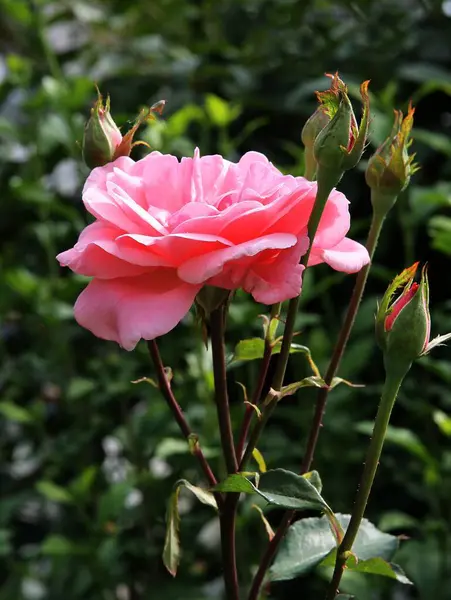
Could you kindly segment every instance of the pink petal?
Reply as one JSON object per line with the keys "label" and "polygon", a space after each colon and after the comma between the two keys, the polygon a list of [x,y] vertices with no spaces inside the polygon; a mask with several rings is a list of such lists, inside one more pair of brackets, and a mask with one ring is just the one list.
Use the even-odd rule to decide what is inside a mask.
{"label": "pink petal", "polygon": [[[314,246],[323,249],[335,247],[345,236],[349,230],[350,226],[349,201],[342,193],[334,189],[329,196],[324,209],[314,241]],[[312,190],[316,196],[316,183]]]}
{"label": "pink petal", "polygon": [[283,249],[291,247],[297,243],[297,239],[294,235],[285,233],[273,234],[250,240],[241,244],[220,250],[215,251],[192,259],[181,265],[178,270],[180,278],[190,283],[196,284],[204,282],[222,271],[224,265],[232,261],[242,261],[269,249]]}
{"label": "pink petal", "polygon": [[317,249],[313,249],[309,262],[309,267],[324,261],[331,266],[335,270],[347,273],[354,273],[359,271],[362,267],[370,262],[369,254],[365,247],[357,242],[348,238],[345,238],[333,248],[324,250]]}
{"label": "pink petal", "polygon": [[171,234],[159,237],[153,237],[136,234],[125,234],[117,238],[116,242],[122,256],[132,263],[145,266],[158,264],[175,267],[195,257],[233,245],[227,239],[207,234],[187,234]]}
{"label": "pink petal", "polygon": [[[81,233],[78,241],[73,248],[59,254],[57,258],[61,266],[67,266],[80,275],[103,278],[111,278],[127,276],[135,276],[145,272],[144,268],[125,261],[115,241],[116,236],[123,234],[121,230],[103,222],[97,221],[87,226]],[[152,265],[158,265],[161,261],[154,261]]]}
{"label": "pink petal", "polygon": [[74,309],[76,321],[99,338],[115,341],[127,350],[132,350],[141,338],[151,340],[172,330],[188,312],[200,287],[187,284],[179,280],[174,270],[157,269],[152,274],[107,280],[93,279],[77,299]]}

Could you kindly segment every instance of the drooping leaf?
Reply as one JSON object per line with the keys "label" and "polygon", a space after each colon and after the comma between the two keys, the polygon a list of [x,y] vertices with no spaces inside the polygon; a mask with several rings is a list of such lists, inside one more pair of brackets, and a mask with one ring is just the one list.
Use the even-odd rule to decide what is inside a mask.
{"label": "drooping leaf", "polygon": [[162,558],[165,566],[171,575],[175,577],[179,563],[180,557],[180,545],[179,534],[180,518],[178,508],[178,499],[181,488],[184,487],[191,491],[201,503],[205,504],[217,509],[217,504],[213,494],[210,492],[192,484],[186,480],[183,479],[176,482],[174,489],[170,497],[167,510],[166,521],[166,530],[165,541]]}
{"label": "drooping leaf", "polygon": [[256,448],[254,448],[252,452],[252,455],[258,466],[261,473],[265,473],[267,470],[265,461],[263,456],[260,451]]}
{"label": "drooping leaf", "polygon": [[280,392],[277,393],[279,400],[286,396],[291,395],[295,393],[300,389],[304,387],[315,387],[322,388],[327,387],[326,383],[321,377],[315,376],[311,376],[305,378],[300,381],[284,386],[281,388]]}
{"label": "drooping leaf", "polygon": [[[298,521],[291,526],[284,540],[274,563],[270,570],[270,578],[275,581],[292,579],[305,573],[317,566],[334,566],[336,550],[336,542],[333,535],[326,517],[315,517]],[[379,531],[369,520],[363,519],[352,550],[358,559],[357,563],[350,558],[346,566],[352,570],[388,576],[404,583],[409,582],[397,565],[393,566],[389,562],[398,547],[398,540],[395,536]],[[350,515],[338,514],[334,516],[344,530],[349,523]]]}
{"label": "drooping leaf", "polygon": [[274,532],[271,526],[265,516],[262,509],[257,505],[252,505],[252,509],[253,508],[258,511],[265,528],[268,536],[269,541],[271,541],[274,537]]}
{"label": "drooping leaf", "polygon": [[179,563],[180,557],[180,550],[179,531],[180,519],[178,509],[178,497],[180,489],[180,486],[176,486],[169,500],[166,518],[166,530],[165,541],[162,558],[165,566],[169,573],[175,577]]}
{"label": "drooping leaf", "polygon": [[194,494],[199,501],[204,504],[212,507],[218,509],[217,504],[213,494],[209,491],[193,485],[185,479],[177,481],[176,486],[182,487],[181,486],[185,487]]}

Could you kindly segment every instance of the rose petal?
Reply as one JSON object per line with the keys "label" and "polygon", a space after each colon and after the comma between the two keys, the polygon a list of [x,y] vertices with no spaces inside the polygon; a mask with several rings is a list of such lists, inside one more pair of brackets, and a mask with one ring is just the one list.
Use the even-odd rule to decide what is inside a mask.
{"label": "rose petal", "polygon": [[77,300],[74,309],[76,321],[99,338],[118,342],[125,350],[132,350],[141,338],[151,340],[168,332],[174,328],[189,310],[200,287],[187,284],[177,277],[175,271],[166,269],[156,269],[153,273],[136,277],[129,277],[106,280],[94,279],[81,294]]}
{"label": "rose petal", "polygon": [[[188,261],[179,267],[178,272],[181,279],[193,284],[202,283],[221,272],[225,264],[231,261],[240,261],[253,257],[261,252],[270,249],[285,249],[293,246],[297,243],[297,239],[293,234],[278,233],[253,239],[242,244],[237,245],[194,258]],[[240,267],[240,263],[236,262],[236,266]]]}
{"label": "rose petal", "polygon": [[325,262],[335,270],[347,273],[354,273],[359,271],[362,267],[370,262],[369,254],[365,247],[357,242],[348,238],[345,238],[331,249],[313,249],[309,262],[309,266]]}

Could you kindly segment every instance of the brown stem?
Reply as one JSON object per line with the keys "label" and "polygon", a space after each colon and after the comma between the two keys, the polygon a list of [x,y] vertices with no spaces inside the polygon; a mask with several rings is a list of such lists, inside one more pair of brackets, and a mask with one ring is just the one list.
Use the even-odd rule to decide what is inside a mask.
{"label": "brown stem", "polygon": [[215,396],[222,448],[228,472],[233,473],[237,472],[238,468],[237,460],[236,456],[231,422],[229,402],[228,398],[225,356],[224,339],[225,328],[224,323],[225,320],[224,307],[222,306],[211,312],[210,319],[211,340],[215,389]]}
{"label": "brown stem", "polygon": [[250,426],[255,409],[254,407],[259,405],[267,375],[272,353],[272,346],[269,340],[265,340],[265,346],[261,364],[258,382],[253,394],[251,401],[252,405],[248,404],[246,406],[238,443],[236,453],[239,461],[242,459],[243,455],[244,446],[246,442]]}
{"label": "brown stem", "polygon": [[[155,340],[151,340],[147,342],[150,355],[156,369],[159,387],[183,435],[188,442],[193,438],[193,434],[186,420],[182,410],[173,393],[159,352],[158,346]],[[193,444],[192,452],[197,459],[205,476],[212,487],[216,485],[217,481],[210,467],[208,462],[203,453],[198,442]]]}
{"label": "brown stem", "polygon": [[[326,384],[330,385],[341,361],[361,301],[371,264],[370,262],[358,274],[346,316],[329,365],[325,377]],[[263,556],[252,585],[248,600],[256,600],[266,572],[278,548],[288,529],[296,511],[287,511],[284,516],[274,537],[269,543]],[[308,472],[311,468],[329,392],[330,388],[321,388],[318,393],[315,411],[301,468],[301,474]],[[366,246],[372,260],[381,229],[386,215],[374,211]]]}
{"label": "brown stem", "polygon": [[239,588],[236,564],[236,544],[235,540],[236,522],[236,507],[239,494],[227,494],[223,508],[220,514],[220,523],[221,543],[223,567],[224,571],[223,574],[225,585],[227,600],[239,600]]}

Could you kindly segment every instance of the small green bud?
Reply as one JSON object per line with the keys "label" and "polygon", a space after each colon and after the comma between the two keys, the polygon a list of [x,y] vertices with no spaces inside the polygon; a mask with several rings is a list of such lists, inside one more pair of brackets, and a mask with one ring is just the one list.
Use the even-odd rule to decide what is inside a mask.
{"label": "small green bud", "polygon": [[98,90],[98,98],[94,106],[91,110],[91,115],[85,127],[82,147],[83,159],[89,168],[100,166],[112,161],[114,157],[116,149],[122,142],[122,135],[112,118],[110,112],[110,99],[108,96],[104,106],[102,94]]}
{"label": "small green bud", "polygon": [[91,111],[91,115],[85,127],[82,148],[83,159],[89,168],[99,167],[115,160],[121,156],[129,156],[133,147],[140,144],[147,145],[144,141],[133,142],[133,138],[139,127],[143,122],[149,119],[155,119],[154,113],[162,114],[165,103],[164,99],[156,103],[151,108],[142,110],[129,131],[123,137],[112,117],[110,111],[110,100],[109,95],[104,104],[102,95],[98,89],[98,97]]}
{"label": "small green bud", "polygon": [[363,82],[360,89],[363,105],[363,115],[359,128],[347,92],[347,88],[343,81],[335,74],[332,79],[331,89],[318,94],[320,100],[327,109],[327,113],[331,118],[330,122],[319,132],[314,145],[314,155],[317,162],[318,168],[335,176],[336,184],[340,180],[343,172],[352,168],[358,163],[362,155],[368,134],[369,110],[368,81]]}
{"label": "small green bud", "polygon": [[413,162],[415,155],[409,156],[408,152],[411,142],[409,138],[413,124],[414,107],[409,106],[408,112],[404,119],[401,111],[395,111],[395,119],[391,133],[369,160],[366,172],[366,182],[373,192],[374,203],[383,203],[382,207],[374,205],[374,210],[381,209],[386,213],[394,204],[398,195],[408,186],[411,176],[418,168]]}
{"label": "small green bud", "polygon": [[301,138],[305,148],[305,177],[310,180],[314,180],[317,168],[316,161],[314,155],[314,145],[317,137],[324,127],[329,123],[331,119],[324,105],[320,105],[305,123],[301,133]]}

